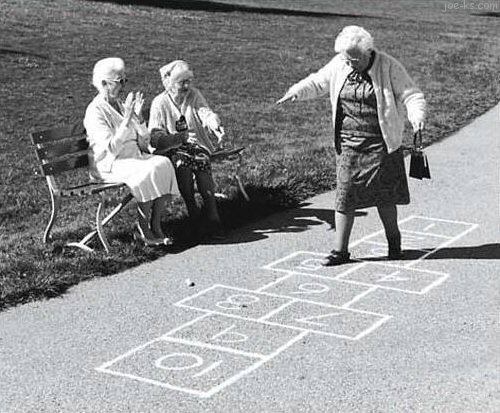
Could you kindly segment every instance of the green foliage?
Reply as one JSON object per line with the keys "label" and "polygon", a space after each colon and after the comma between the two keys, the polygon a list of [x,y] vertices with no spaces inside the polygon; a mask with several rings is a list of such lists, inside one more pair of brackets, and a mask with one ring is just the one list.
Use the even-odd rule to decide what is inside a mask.
{"label": "green foliage", "polygon": [[[325,64],[333,55],[333,42],[336,34],[344,25],[359,24],[372,32],[379,47],[399,58],[424,91],[430,105],[425,143],[429,144],[447,136],[495,104],[500,96],[498,73],[500,58],[496,18],[472,15],[458,11],[443,13],[441,2],[307,0],[297,1],[238,0],[233,3],[338,13],[339,17],[332,18],[245,13],[217,13],[66,0],[3,0],[0,12],[0,93],[2,97],[0,116],[0,169],[1,173],[0,226],[0,307],[59,294],[81,280],[114,273],[165,254],[136,245],[132,236],[134,210],[131,206],[108,229],[114,251],[109,257],[101,253],[90,255],[63,247],[66,242],[84,234],[90,227],[96,199],[76,200],[64,203],[52,244],[42,245],[41,237],[50,213],[50,201],[44,179],[35,175],[36,161],[29,142],[28,132],[82,120],[85,108],[95,93],[90,83],[93,64],[99,59],[108,56],[122,56],[127,63],[130,89],[143,91],[149,103],[162,90],[157,69],[169,61],[179,58],[187,59],[194,68],[197,84],[221,118],[235,145],[247,146],[241,173],[252,202],[242,201],[230,176],[234,171],[234,164],[223,164],[216,167],[217,190],[229,196],[219,205],[226,225],[231,228],[299,203],[311,195],[332,189],[335,176],[328,98],[276,108],[274,103],[291,84]],[[170,209],[168,225],[182,237],[187,226],[183,204],[178,200]]]}

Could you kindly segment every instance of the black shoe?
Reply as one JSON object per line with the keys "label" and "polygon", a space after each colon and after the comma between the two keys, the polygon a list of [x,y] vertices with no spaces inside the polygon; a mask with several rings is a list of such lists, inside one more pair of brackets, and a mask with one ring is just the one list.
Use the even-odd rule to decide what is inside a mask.
{"label": "black shoe", "polygon": [[403,258],[403,253],[401,247],[401,236],[399,235],[400,236],[392,237],[388,238],[388,259],[393,260],[399,260]]}
{"label": "black shoe", "polygon": [[391,249],[390,247],[387,258],[390,260],[402,260],[404,257],[403,250],[402,252],[401,248],[397,249]]}
{"label": "black shoe", "polygon": [[335,266],[350,262],[350,253],[346,252],[343,252],[333,251],[323,260],[322,265],[325,266]]}

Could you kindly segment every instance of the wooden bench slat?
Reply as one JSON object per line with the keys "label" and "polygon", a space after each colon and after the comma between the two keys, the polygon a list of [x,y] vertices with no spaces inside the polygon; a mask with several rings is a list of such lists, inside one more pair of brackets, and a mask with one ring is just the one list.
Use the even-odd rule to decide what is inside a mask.
{"label": "wooden bench slat", "polygon": [[80,152],[87,150],[89,146],[88,142],[85,137],[80,137],[75,140],[67,140],[57,143],[53,145],[47,145],[36,148],[36,152],[38,157],[40,161],[49,161],[61,156],[66,155],[72,154]]}
{"label": "wooden bench slat", "polygon": [[43,176],[60,174],[60,173],[88,166],[89,162],[87,154],[85,154],[80,156],[46,163],[41,165],[41,168]]}
{"label": "wooden bench slat", "polygon": [[59,140],[64,139],[75,136],[80,136],[85,134],[85,130],[82,124],[81,123],[77,124],[58,128],[30,133],[31,137],[32,143],[36,145]]}

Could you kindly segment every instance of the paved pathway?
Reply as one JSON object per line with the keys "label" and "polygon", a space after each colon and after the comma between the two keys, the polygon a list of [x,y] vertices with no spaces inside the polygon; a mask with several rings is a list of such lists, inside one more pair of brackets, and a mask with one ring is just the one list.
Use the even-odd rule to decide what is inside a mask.
{"label": "paved pathway", "polygon": [[[411,181],[412,204],[399,210],[404,248],[408,250],[407,261],[384,261],[385,247],[380,224],[373,210],[357,219],[353,233],[352,253],[359,261],[340,267],[322,268],[317,263],[331,248],[333,233],[327,223],[331,217],[332,192],[315,197],[304,208],[288,211],[234,232],[226,244],[198,246],[180,254],[168,256],[117,275],[82,283],[60,298],[28,304],[0,313],[0,412],[246,412],[500,412],[499,325],[499,212],[500,106],[496,107],[456,134],[427,150],[433,177],[432,181]],[[196,284],[190,288],[185,281],[188,277]]]}

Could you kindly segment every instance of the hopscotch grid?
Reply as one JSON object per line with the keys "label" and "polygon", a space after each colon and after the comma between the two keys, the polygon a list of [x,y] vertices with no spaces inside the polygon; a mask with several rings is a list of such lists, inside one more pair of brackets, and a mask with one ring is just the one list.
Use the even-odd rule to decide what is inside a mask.
{"label": "hopscotch grid", "polygon": [[[309,300],[301,298],[297,298],[279,294],[253,290],[244,289],[239,287],[233,287],[220,284],[217,284],[218,287],[221,287],[226,289],[239,291],[251,294],[268,296],[275,298],[283,298],[287,299],[291,301],[301,302],[305,302],[311,304],[316,304],[321,306],[334,308],[337,309],[342,309],[354,312],[378,316],[386,316],[383,314],[363,310],[353,309],[344,309],[343,307],[334,305],[327,303],[320,303],[316,301]],[[229,314],[227,313],[222,313],[216,310],[209,310],[184,304],[181,305],[184,306],[202,311],[209,312],[213,312],[219,314]],[[258,318],[243,318],[241,319],[246,319],[254,321],[258,321]],[[422,269],[417,271],[423,271]],[[196,294],[197,297],[200,294]]]}
{"label": "hopscotch grid", "polygon": [[172,337],[163,337],[162,339],[163,341],[176,343],[194,346],[211,350],[217,350],[237,355],[245,356],[245,357],[261,359],[267,355],[258,353],[254,353],[223,346],[206,343],[194,340],[190,340],[176,337]]}
{"label": "hopscotch grid", "polygon": [[303,331],[294,338],[288,342],[281,346],[268,356],[257,362],[229,379],[218,385],[206,392],[206,397],[210,397],[216,393],[222,390],[228,386],[236,382],[246,375],[255,370],[281,353],[294,344],[302,339],[310,333],[307,331]]}
{"label": "hopscotch grid", "polygon": [[353,339],[354,341],[359,340],[374,331],[378,328],[383,324],[392,318],[394,317],[390,315],[386,315],[385,317],[380,320],[379,320],[373,324],[365,330],[361,332],[356,336]]}
{"label": "hopscotch grid", "polygon": [[286,261],[295,256],[302,254],[308,254],[317,255],[321,257],[325,256],[324,255],[320,253],[315,252],[303,251],[296,251],[284,257],[274,261],[261,267],[262,269],[266,269],[279,271],[284,272],[290,272],[287,270],[271,268],[274,266],[284,261]]}
{"label": "hopscotch grid", "polygon": [[172,305],[183,307],[184,305],[184,301],[188,301],[199,296],[204,294],[207,292],[217,288],[221,286],[220,284],[214,284],[212,286],[200,291],[177,302]]}
{"label": "hopscotch grid", "polygon": [[292,277],[295,273],[293,272],[289,272],[287,275],[280,277],[277,279],[263,286],[258,288],[255,290],[253,291],[260,292],[261,292],[268,288],[269,288],[286,280]]}
{"label": "hopscotch grid", "polygon": [[[262,268],[286,273],[287,274],[255,290],[251,290],[219,284],[215,284],[175,303],[175,306],[187,308],[203,312],[204,314],[171,330],[160,337],[138,346],[99,366],[94,370],[104,373],[128,378],[201,397],[207,398],[222,390],[256,369],[311,333],[351,340],[359,340],[372,332],[394,316],[349,308],[349,306],[371,293],[379,289],[392,290],[421,295],[445,281],[450,275],[442,272],[413,269],[411,270],[427,273],[438,274],[442,276],[418,292],[357,281],[343,278],[371,262],[355,259],[359,264],[342,272],[334,277],[274,267],[300,254],[307,254],[322,257],[328,254],[305,251],[297,251],[262,267]],[[113,370],[109,368],[115,363],[158,341],[164,341],[226,352],[250,358],[257,358],[259,361],[207,391],[202,391],[173,385],[155,380]],[[299,331],[298,335],[268,355],[263,355],[206,343],[173,337],[171,335],[214,314],[221,316]],[[282,311],[287,307],[298,302],[302,302],[324,307],[334,308],[352,312],[374,315],[381,318],[354,337],[272,322],[267,319]],[[288,279],[296,274],[364,286],[369,288],[340,307],[326,303],[292,297],[263,291]],[[185,303],[218,288],[240,291],[245,293],[291,300],[272,310],[267,314],[258,318],[251,318],[214,310],[209,310],[193,306]],[[443,238],[447,241],[418,258],[404,265],[384,264],[375,263],[375,265],[396,268],[411,268],[431,255],[461,238],[468,233],[476,229],[479,225],[460,221],[426,217],[417,215],[412,215],[398,222],[401,224],[413,219],[467,225],[472,226],[454,237],[434,233],[408,230],[402,230],[402,233],[433,236]],[[369,239],[384,233],[382,229],[349,244],[350,248],[364,242],[377,245],[386,245]],[[422,249],[415,249],[424,252],[428,250]]]}
{"label": "hopscotch grid", "polygon": [[205,313],[185,323],[170,330],[166,333],[165,333],[159,338],[163,339],[167,338],[173,334],[183,329],[188,326],[192,325],[203,319],[207,318],[211,315],[206,313]]}
{"label": "hopscotch grid", "polygon": [[126,352],[117,357],[116,357],[110,361],[104,363],[98,367],[94,369],[99,371],[103,369],[106,369],[113,364],[127,357],[128,357],[138,351],[156,342],[162,341],[161,340],[161,338],[156,338],[154,339],[149,341],[133,348],[133,349],[129,350]]}
{"label": "hopscotch grid", "polygon": [[[267,320],[254,319],[233,314],[224,313],[212,310],[203,310],[210,314],[214,314],[227,317],[245,321],[249,321],[263,324],[271,326],[275,326],[287,329],[294,330],[302,332],[309,332],[322,335],[345,339],[352,340],[356,339],[354,337],[338,334],[325,332],[308,328],[285,324],[280,323]],[[388,315],[368,312],[366,311],[349,308],[338,307],[334,307],[335,308],[341,310],[368,314],[378,316],[382,319],[386,317],[393,317]],[[309,303],[321,306],[332,307],[332,306],[324,303],[312,302]],[[195,307],[186,307],[191,309],[199,310],[199,308]]]}
{"label": "hopscotch grid", "polygon": [[[427,220],[432,221],[444,222],[449,223],[454,223],[464,225],[478,226],[478,224],[476,224],[468,222],[459,221],[455,220],[451,220],[440,218],[435,218],[427,217],[419,215],[412,215],[411,218],[415,218]],[[409,219],[405,219],[398,222],[402,223],[406,221]]]}
{"label": "hopscotch grid", "polygon": [[342,308],[350,308],[348,307],[361,299],[367,295],[373,292],[379,288],[379,286],[374,286],[369,288],[365,291],[356,296],[352,299],[346,303],[342,305]]}
{"label": "hopscotch grid", "polygon": [[176,386],[171,384],[139,376],[133,374],[125,373],[105,368],[96,368],[97,371],[108,374],[116,376],[128,378],[137,381],[149,384],[151,384],[171,390],[179,391],[203,398],[211,397],[205,392],[185,387]]}
{"label": "hopscotch grid", "polygon": [[406,293],[419,295],[423,295],[443,282],[449,277],[449,274],[435,271],[427,270],[423,270],[415,268],[408,266],[399,266],[387,264],[372,264],[375,265],[384,266],[388,267],[405,269],[409,269],[422,273],[427,273],[437,275],[441,276],[440,277],[418,291],[414,290],[408,290],[400,288],[394,287],[385,286],[380,284],[375,284],[354,280],[349,280],[345,279],[344,282],[349,283],[362,285],[370,287],[376,287],[381,289],[397,291]]}
{"label": "hopscotch grid", "polygon": [[480,226],[477,224],[469,224],[472,225],[472,226],[466,230],[454,237],[450,239],[442,244],[437,248],[432,250],[415,260],[414,260],[403,266],[410,268],[415,265],[421,261],[425,260],[426,258],[447,246],[453,243],[461,238],[465,235],[474,230],[478,228]]}

